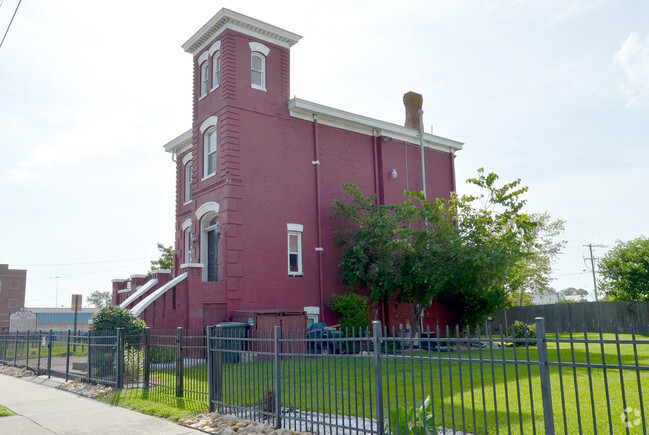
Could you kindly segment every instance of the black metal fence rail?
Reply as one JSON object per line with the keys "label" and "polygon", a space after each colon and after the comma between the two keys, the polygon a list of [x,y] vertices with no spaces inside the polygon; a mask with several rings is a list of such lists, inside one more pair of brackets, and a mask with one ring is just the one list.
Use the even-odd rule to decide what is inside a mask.
{"label": "black metal fence rail", "polygon": [[387,331],[375,322],[371,333],[324,337],[284,331],[276,327],[271,335],[236,335],[215,326],[208,331],[208,365],[210,409],[268,422],[278,427],[322,433],[427,433],[442,429],[466,433],[585,433],[646,433],[644,392],[649,386],[649,338],[632,333],[628,335],[588,332],[585,326],[579,331],[547,334],[544,319],[538,318],[533,329],[511,327],[493,336],[489,325],[484,329],[439,329],[414,336],[397,330]]}
{"label": "black metal fence rail", "polygon": [[77,335],[36,332],[0,334],[0,363],[28,367],[53,376],[83,377],[92,382],[115,386],[123,394],[134,394],[181,405],[200,413],[211,409],[289,429],[322,433],[429,433],[444,429],[458,433],[570,434],[615,433],[647,433],[647,404],[643,396],[649,389],[649,337],[637,334],[634,326],[627,326],[628,334],[587,331],[591,326],[548,334],[543,318],[536,318],[534,328],[500,328],[492,335],[492,328],[436,329],[414,335],[403,329],[386,330],[375,322],[371,330],[343,333],[328,331],[267,331],[255,332],[213,326],[204,330],[147,331],[133,338],[120,332],[100,335]]}

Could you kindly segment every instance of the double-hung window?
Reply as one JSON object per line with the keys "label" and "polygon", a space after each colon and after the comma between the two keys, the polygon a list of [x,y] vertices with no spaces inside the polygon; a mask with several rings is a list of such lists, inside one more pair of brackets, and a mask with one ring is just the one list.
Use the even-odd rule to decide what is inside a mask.
{"label": "double-hung window", "polygon": [[251,52],[251,87],[255,89],[266,90],[266,59],[270,52],[269,48],[262,44],[257,42],[250,42],[249,44]]}
{"label": "double-hung window", "polygon": [[205,168],[205,177],[215,174],[217,170],[217,137],[216,128],[212,128],[205,132],[204,137]]}
{"label": "double-hung window", "polygon": [[265,58],[262,54],[258,53],[252,53],[251,58],[251,85],[253,88],[265,90],[266,89]]}
{"label": "double-hung window", "polygon": [[219,86],[221,78],[221,62],[220,51],[218,51],[213,55],[212,75],[213,73],[212,82],[212,89],[216,89]]}
{"label": "double-hung window", "polygon": [[302,265],[302,239],[303,225],[297,224],[287,224],[288,260],[288,276],[303,276]]}
{"label": "double-hung window", "polygon": [[184,182],[185,180],[184,187],[184,203],[186,204],[190,202],[192,198],[192,184],[193,178],[192,169],[193,167],[191,161],[190,161],[185,164]]}
{"label": "double-hung window", "polygon": [[201,78],[200,97],[204,97],[206,96],[208,92],[209,70],[209,63],[206,61],[201,64]]}

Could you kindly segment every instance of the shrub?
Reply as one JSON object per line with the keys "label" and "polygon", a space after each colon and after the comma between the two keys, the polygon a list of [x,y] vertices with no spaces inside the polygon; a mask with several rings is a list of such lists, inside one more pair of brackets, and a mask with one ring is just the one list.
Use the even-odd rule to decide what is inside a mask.
{"label": "shrub", "polygon": [[521,339],[526,339],[524,338],[532,339],[536,338],[536,324],[526,324],[520,321],[515,321],[513,325],[514,338]]}
{"label": "shrub", "polygon": [[124,382],[128,383],[132,382],[139,381],[144,372],[144,352],[138,350],[134,348],[130,348],[125,350],[124,355]]}
{"label": "shrub", "polygon": [[125,338],[125,342],[128,347],[138,346],[143,332],[146,325],[144,321],[135,316],[128,310],[123,309],[116,306],[110,306],[102,309],[96,313],[92,318],[91,330],[94,332],[112,333],[119,328],[123,328]]}
{"label": "shrub", "polygon": [[150,350],[150,362],[155,364],[158,363],[169,363],[175,361],[175,350],[170,347],[155,347]]}
{"label": "shrub", "polygon": [[333,314],[340,318],[340,327],[342,331],[352,331],[363,330],[367,328],[369,324],[369,309],[365,298],[355,293],[348,293],[340,295],[336,295],[330,300],[329,305],[332,310]]}

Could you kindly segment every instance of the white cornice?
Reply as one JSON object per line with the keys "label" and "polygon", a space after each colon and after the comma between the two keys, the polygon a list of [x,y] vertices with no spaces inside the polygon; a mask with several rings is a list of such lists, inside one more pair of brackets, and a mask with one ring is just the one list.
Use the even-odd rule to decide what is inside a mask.
{"label": "white cornice", "polygon": [[[371,136],[378,135],[386,136],[396,140],[419,144],[419,131],[402,126],[370,118],[299,99],[294,98],[288,101],[288,106],[291,116],[312,122],[316,115],[318,123]],[[453,152],[462,149],[463,143],[424,132],[424,146],[444,152]]]}
{"label": "white cornice", "polygon": [[185,51],[194,54],[201,50],[219,36],[225,29],[232,29],[256,38],[287,48],[289,48],[300,40],[301,36],[269,24],[230,10],[223,8],[203,26],[186,42],[181,46]]}
{"label": "white cornice", "polygon": [[185,151],[191,147],[192,143],[192,131],[191,129],[180,135],[163,146],[166,152],[175,153],[179,154]]}

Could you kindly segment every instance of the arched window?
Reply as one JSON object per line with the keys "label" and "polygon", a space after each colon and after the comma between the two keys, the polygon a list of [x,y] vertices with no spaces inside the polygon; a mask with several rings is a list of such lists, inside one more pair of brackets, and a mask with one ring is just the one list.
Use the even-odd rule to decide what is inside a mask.
{"label": "arched window", "polygon": [[192,245],[191,228],[191,219],[186,219],[182,224],[183,233],[184,239],[184,263],[188,264],[192,262],[192,256],[191,249]]}
{"label": "arched window", "polygon": [[192,262],[191,249],[191,230],[192,229],[188,228],[184,230],[184,248],[185,256],[184,261],[187,265],[188,264]]}
{"label": "arched window", "polygon": [[214,55],[212,60],[213,64],[212,73],[213,74],[212,81],[212,90],[216,89],[219,86],[221,78],[221,62],[220,51],[217,51]]}
{"label": "arched window", "polygon": [[193,178],[192,169],[193,167],[191,161],[185,164],[185,183],[184,190],[185,190],[184,194],[185,198],[184,203],[186,204],[190,202],[192,198],[192,184]]}
{"label": "arched window", "polygon": [[203,135],[203,179],[207,178],[216,174],[217,168],[217,130],[216,128],[218,120],[217,116],[211,116],[202,123],[200,127],[200,131]]}
{"label": "arched window", "polygon": [[218,259],[220,231],[218,220],[218,214],[214,212],[208,212],[203,217],[201,221],[201,261],[203,264],[203,281],[210,282],[218,281],[218,268],[219,266]]}
{"label": "arched window", "polygon": [[206,61],[201,64],[201,75],[200,96],[201,98],[206,96],[208,91],[209,71],[209,63]]}
{"label": "arched window", "polygon": [[216,128],[212,127],[204,133],[204,177],[207,177],[216,174],[217,170],[217,135]]}
{"label": "arched window", "polygon": [[250,42],[249,45],[251,52],[251,87],[257,89],[266,90],[266,59],[270,52],[270,49],[266,46],[258,42]]}

